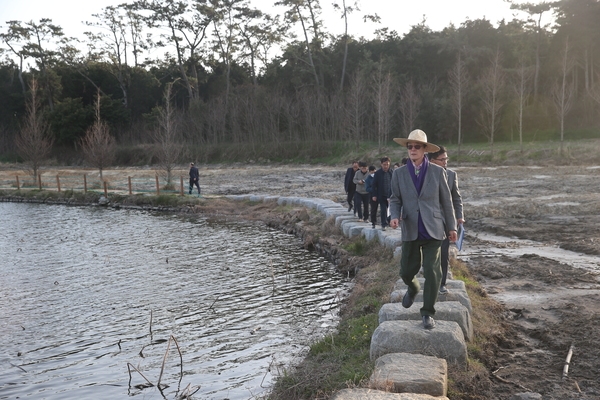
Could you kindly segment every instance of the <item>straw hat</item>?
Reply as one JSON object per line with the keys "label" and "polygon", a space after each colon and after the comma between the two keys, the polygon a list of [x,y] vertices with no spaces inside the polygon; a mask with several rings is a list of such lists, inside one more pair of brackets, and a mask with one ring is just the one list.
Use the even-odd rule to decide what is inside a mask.
{"label": "straw hat", "polygon": [[408,142],[413,142],[420,143],[426,145],[426,152],[432,153],[440,150],[439,146],[427,142],[427,136],[425,132],[419,129],[411,131],[407,139],[401,138],[393,138],[394,141],[402,146],[406,147]]}

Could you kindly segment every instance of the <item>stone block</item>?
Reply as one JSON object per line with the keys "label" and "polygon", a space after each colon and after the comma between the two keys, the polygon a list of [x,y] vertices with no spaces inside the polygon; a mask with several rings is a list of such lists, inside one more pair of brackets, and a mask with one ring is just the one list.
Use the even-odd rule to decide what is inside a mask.
{"label": "stone block", "polygon": [[376,328],[372,336],[370,351],[370,356],[373,361],[386,354],[395,353],[407,353],[428,355],[446,359],[450,363],[466,364],[467,358],[467,348],[463,333],[459,325],[453,321],[436,320],[436,327],[430,330],[424,329],[420,318],[415,321],[385,321]]}
{"label": "stone block", "polygon": [[360,236],[365,228],[364,224],[358,223],[358,224],[350,228],[348,232],[348,237],[351,238],[355,236]]}
{"label": "stone block", "polygon": [[[446,302],[439,302],[435,304],[436,313],[434,317],[436,322],[441,320],[448,321],[455,321],[460,327],[466,341],[471,341],[473,337],[473,327],[471,317],[469,312],[465,306],[458,302],[452,301]],[[421,320],[420,309],[424,303],[414,303],[411,307],[407,309],[402,306],[400,302],[384,304],[379,312],[379,323],[395,320]]]}
{"label": "stone block", "polygon": [[292,198],[288,197],[279,197],[277,204],[280,206],[292,205]]}
{"label": "stone block", "polygon": [[382,232],[383,234],[384,246],[387,248],[394,249],[397,247],[401,246],[402,242],[402,239],[401,230],[399,229],[394,230],[390,228],[389,231]]}
{"label": "stone block", "polygon": [[426,394],[404,393],[393,393],[372,389],[343,389],[333,394],[332,400],[450,400],[446,397],[434,397]]}
{"label": "stone block", "polygon": [[355,216],[353,220],[347,220],[342,222],[341,227],[343,233],[346,237],[350,237],[350,229],[355,228],[353,227],[361,226],[359,222],[357,220]]}
{"label": "stone block", "polygon": [[362,231],[362,235],[366,237],[364,238],[369,242],[374,240],[377,239],[377,230],[370,227],[365,227]]}
{"label": "stone block", "polygon": [[427,394],[433,396],[447,396],[447,364],[446,360],[434,357],[417,354],[401,353],[392,353],[382,356],[376,360],[374,370],[370,379],[370,387],[385,390],[390,390],[396,393],[410,393]]}
{"label": "stone block", "polygon": [[355,221],[357,219],[356,218],[351,212],[347,212],[347,215],[341,215],[337,217],[336,218],[335,223],[336,227],[337,227],[341,228],[343,223],[346,221],[350,221],[351,220]]}
{"label": "stone block", "polygon": [[324,212],[326,219],[330,218],[331,217],[337,217],[343,215],[347,215],[349,214],[344,207],[331,207],[325,209]]}

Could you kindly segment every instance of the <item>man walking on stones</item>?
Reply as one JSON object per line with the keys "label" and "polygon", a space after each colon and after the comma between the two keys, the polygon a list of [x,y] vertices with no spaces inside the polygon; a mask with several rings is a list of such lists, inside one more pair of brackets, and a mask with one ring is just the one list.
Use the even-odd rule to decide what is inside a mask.
{"label": "man walking on stones", "polygon": [[[348,168],[346,172],[344,184],[345,188],[345,191],[347,195],[348,211],[351,211],[353,208],[353,204],[354,196],[356,189],[356,184],[352,181],[354,180],[354,176],[359,167],[358,165],[358,161],[352,161],[352,167]],[[356,209],[355,212],[356,215]]]}
{"label": "man walking on stones", "polygon": [[[439,146],[441,149],[436,152],[427,154],[430,162],[440,166],[446,170],[447,174],[448,184],[450,191],[457,224],[459,226],[465,222],[463,212],[462,198],[458,186],[458,180],[456,172],[446,167],[449,159],[446,148],[443,146]],[[450,245],[448,237],[442,242],[441,251],[441,258],[442,278],[439,293],[443,294],[447,293],[446,283],[449,265],[449,247]]]}
{"label": "man walking on stones", "polygon": [[372,200],[378,203],[380,208],[380,214],[382,229],[384,232],[388,223],[388,213],[389,201],[391,194],[392,171],[390,169],[391,162],[389,157],[382,157],[380,161],[381,163],[381,168],[375,172],[372,188],[373,195]]}
{"label": "man walking on stones", "polygon": [[416,276],[422,265],[425,280],[423,295],[423,306],[420,311],[425,329],[432,329],[436,325],[433,318],[442,274],[441,267],[441,243],[448,236],[450,241],[455,242],[457,238],[456,223],[446,171],[437,165],[430,163],[424,153],[439,151],[439,146],[428,142],[426,134],[421,130],[413,130],[407,138],[394,138],[396,143],[407,147],[409,159],[406,165],[396,169],[393,173],[390,204],[391,217],[390,226],[395,229],[401,224],[402,236],[402,250],[400,266],[400,276],[408,288],[402,300],[402,306],[409,309],[421,287]]}

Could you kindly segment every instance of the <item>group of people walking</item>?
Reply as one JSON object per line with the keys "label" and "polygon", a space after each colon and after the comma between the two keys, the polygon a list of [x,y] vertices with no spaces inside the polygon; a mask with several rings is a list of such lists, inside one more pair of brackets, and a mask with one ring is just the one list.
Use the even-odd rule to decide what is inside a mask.
{"label": "group of people walking", "polygon": [[380,223],[384,231],[389,224],[389,201],[391,194],[391,182],[393,170],[390,168],[391,162],[390,157],[382,157],[380,160],[381,167],[378,171],[373,165],[368,167],[365,162],[354,161],[351,167],[347,169],[345,180],[345,188],[347,196],[348,211],[354,210],[354,214],[357,215],[359,220],[366,222],[371,222],[373,228],[375,228],[377,221],[377,211],[380,210]]}
{"label": "group of people walking", "polygon": [[457,240],[457,228],[464,223],[462,200],[458,186],[458,180],[455,172],[447,168],[448,156],[446,148],[428,142],[426,133],[418,129],[411,132],[407,138],[395,138],[393,141],[406,148],[408,152],[404,164],[391,171],[389,157],[380,158],[381,168],[376,171],[374,167],[367,168],[364,162],[356,162],[346,171],[345,186],[349,211],[353,209],[360,219],[367,221],[368,207],[371,207],[371,223],[375,229],[377,206],[380,210],[380,221],[383,231],[388,226],[394,229],[400,227],[402,232],[402,251],[400,263],[400,275],[407,288],[401,304],[406,308],[411,307],[420,289],[420,284],[415,275],[422,269],[425,279],[423,295],[423,305],[420,310],[424,328],[429,329],[434,328],[435,305],[439,293],[447,293],[446,282],[448,270],[449,244]]}

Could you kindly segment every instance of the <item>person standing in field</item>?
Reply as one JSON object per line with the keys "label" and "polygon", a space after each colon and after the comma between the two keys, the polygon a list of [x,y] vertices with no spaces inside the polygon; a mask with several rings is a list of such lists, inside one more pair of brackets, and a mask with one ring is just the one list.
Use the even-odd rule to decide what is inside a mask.
{"label": "person standing in field", "polygon": [[368,176],[369,176],[366,162],[358,162],[359,170],[355,172],[353,181],[356,186],[356,190],[354,198],[354,204],[355,210],[358,215],[359,220],[367,222],[369,217],[369,194],[366,188],[365,182]]}
{"label": "person standing in field", "polygon": [[[352,161],[352,167],[348,168],[346,172],[344,183],[345,191],[347,195],[348,211],[352,211],[353,208],[355,208],[353,204],[354,196],[356,189],[356,185],[354,182],[354,175],[358,169],[358,161]],[[354,210],[354,211],[356,215],[356,210]]]}
{"label": "person standing in field", "polygon": [[193,187],[196,186],[198,190],[198,196],[200,196],[201,192],[199,184],[199,171],[197,167],[195,167],[194,162],[190,163],[189,178],[189,193],[191,196],[193,189]]}
{"label": "person standing in field", "polygon": [[[463,206],[461,194],[459,193],[458,180],[456,172],[446,167],[449,159],[446,148],[443,146],[439,146],[440,149],[436,152],[427,154],[430,162],[440,166],[446,170],[448,184],[451,194],[454,211],[458,226],[464,224]],[[441,251],[441,258],[442,278],[439,291],[442,294],[447,293],[446,283],[449,265],[449,249],[450,243],[448,237],[442,242]]]}
{"label": "person standing in field", "polygon": [[424,153],[439,151],[439,146],[427,142],[427,135],[421,130],[413,130],[407,138],[394,138],[395,142],[407,148],[409,159],[406,165],[399,168],[393,173],[390,203],[391,218],[390,225],[395,230],[401,223],[402,235],[402,250],[400,264],[400,276],[408,288],[402,300],[403,307],[410,308],[421,287],[416,276],[422,266],[425,279],[423,297],[423,306],[420,310],[424,329],[432,329],[435,325],[434,316],[436,311],[434,306],[437,300],[442,275],[441,266],[441,243],[447,237],[454,243],[457,239],[457,227],[446,171],[441,167],[429,162]]}

